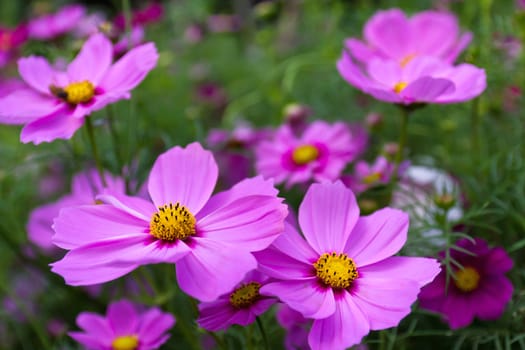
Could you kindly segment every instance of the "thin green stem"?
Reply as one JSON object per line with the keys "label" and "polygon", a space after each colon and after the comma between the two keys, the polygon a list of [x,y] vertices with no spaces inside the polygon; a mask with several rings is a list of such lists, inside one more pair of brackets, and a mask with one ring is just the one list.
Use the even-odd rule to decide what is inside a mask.
{"label": "thin green stem", "polygon": [[479,103],[479,98],[477,98],[472,101],[471,120],[471,147],[473,156],[472,159],[476,164],[478,162],[480,154],[480,126]]}
{"label": "thin green stem", "polygon": [[122,172],[122,169],[124,165],[120,151],[119,145],[120,145],[119,141],[118,134],[115,127],[115,120],[113,110],[113,106],[108,106],[107,111],[107,117],[108,125],[112,140],[114,150],[115,158],[117,162],[117,167],[119,172]]}
{"label": "thin green stem", "polygon": [[256,322],[259,330],[261,334],[262,340],[263,338],[264,348],[265,350],[269,350],[269,345],[267,336],[262,322],[259,317],[260,316],[256,316]]}
{"label": "thin green stem", "polygon": [[105,178],[104,173],[103,167],[100,159],[98,155],[96,142],[95,140],[93,124],[92,123],[91,118],[92,117],[89,116],[85,117],[86,128],[88,135],[89,141],[91,145],[93,155],[100,178],[104,187],[107,187],[107,183]]}
{"label": "thin green stem", "polygon": [[410,112],[411,112],[409,108],[405,106],[401,106],[401,122],[399,136],[398,145],[398,149],[395,160],[395,169],[394,176],[397,177],[397,171],[402,160],[405,147],[406,147],[408,130],[408,123]]}

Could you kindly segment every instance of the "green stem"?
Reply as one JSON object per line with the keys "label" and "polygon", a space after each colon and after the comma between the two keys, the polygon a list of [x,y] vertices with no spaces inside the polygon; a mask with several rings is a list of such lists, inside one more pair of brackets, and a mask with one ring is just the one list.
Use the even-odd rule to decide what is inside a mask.
{"label": "green stem", "polygon": [[395,170],[394,175],[397,179],[397,172],[400,164],[403,158],[403,153],[407,142],[408,124],[409,117],[411,110],[405,106],[401,106],[402,113],[401,114],[401,121],[399,137],[398,144],[398,151],[396,155],[395,162]]}
{"label": "green stem", "polygon": [[118,134],[115,127],[115,120],[112,106],[108,106],[107,111],[107,117],[109,129],[111,136],[113,144],[114,151],[116,162],[117,160],[117,165],[119,173],[122,172],[122,169],[124,165],[120,151],[119,145],[120,145],[119,141]]}
{"label": "green stem", "polygon": [[473,155],[472,159],[476,164],[479,158],[480,152],[480,144],[479,140],[480,128],[479,102],[479,98],[477,98],[472,101],[471,122],[471,147]]}
{"label": "green stem", "polygon": [[102,164],[100,159],[98,155],[97,148],[95,140],[94,131],[94,130],[90,115],[85,117],[86,128],[88,135],[89,141],[91,145],[93,155],[100,178],[104,187],[107,187],[107,183],[105,177]]}
{"label": "green stem", "polygon": [[266,350],[270,350],[269,349],[268,339],[262,322],[259,317],[260,316],[256,316],[256,321],[257,325],[262,337],[264,345],[264,349]]}

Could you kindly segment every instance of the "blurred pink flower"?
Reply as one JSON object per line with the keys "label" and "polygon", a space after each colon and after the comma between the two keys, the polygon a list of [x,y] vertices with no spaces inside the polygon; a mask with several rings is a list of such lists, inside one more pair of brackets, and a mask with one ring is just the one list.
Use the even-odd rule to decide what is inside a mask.
{"label": "blurred pink flower", "polygon": [[[457,249],[452,246],[449,256],[462,266],[451,264],[455,275],[449,276],[450,280],[447,290],[447,274],[444,267],[433,282],[423,288],[419,296],[421,308],[441,313],[451,329],[456,329],[470,325],[476,317],[483,320],[495,320],[501,317],[513,294],[513,286],[511,282],[505,275],[513,266],[513,262],[502,247],[489,248],[487,242],[479,238],[472,240],[462,239],[456,243]],[[441,259],[445,259],[445,252],[440,252]]]}
{"label": "blurred pink flower", "polygon": [[207,19],[207,27],[210,32],[221,33],[234,32],[238,30],[240,26],[240,22],[238,18],[234,15],[218,14],[210,15]]}
{"label": "blurred pink flower", "polygon": [[246,179],[227,191],[212,195],[216,184],[218,173],[217,165],[211,153],[205,150],[197,143],[192,143],[185,148],[175,147],[160,155],[155,162],[149,176],[148,187],[151,201],[136,197],[112,194],[101,195],[96,198],[107,204],[74,207],[61,210],[59,217],[55,220],[53,242],[60,247],[69,250],[63,259],[52,264],[52,271],[63,276],[69,285],[87,285],[106,282],[120,277],[145,264],[171,263],[176,265],[176,275],[179,287],[188,294],[202,301],[212,301],[233,289],[248,272],[256,268],[257,263],[251,252],[265,249],[281,233],[287,210],[271,181],[265,181],[261,177]]}
{"label": "blurred pink flower", "polygon": [[354,58],[364,64],[375,58],[386,60],[392,60],[402,67],[407,65],[410,61],[419,56],[430,56],[451,64],[472,40],[472,34],[468,32],[460,35],[457,18],[453,14],[445,12],[429,11],[420,12],[408,19],[401,9],[388,9],[390,10],[379,11],[366,22],[363,32],[365,41],[353,38],[347,39],[344,46]]}
{"label": "blurred pink flower", "polygon": [[[162,4],[158,2],[150,2],[147,6],[142,9],[132,11],[131,22],[132,27],[140,26],[144,26],[150,23],[157,22],[161,20],[164,14],[164,8]],[[126,30],[126,22],[125,15],[121,13],[115,17],[114,22],[115,26],[121,31]]]}
{"label": "blurred pink flower", "polygon": [[23,88],[17,89],[0,99],[0,122],[7,124],[25,124],[21,134],[21,141],[25,143],[30,142],[37,143],[53,141],[58,138],[69,139],[83,125],[85,117],[111,103],[131,97],[130,90],[136,87],[156,64],[158,56],[154,43],[148,43],[135,48],[112,65],[113,47],[110,41],[99,32],[88,39],[77,56],[68,66],[66,71],[56,71],[45,58],[36,56],[22,58],[18,61],[19,73],[27,85]]}
{"label": "blurred pink flower", "polygon": [[433,57],[427,56],[417,56],[402,67],[397,61],[378,58],[372,58],[363,69],[355,63],[347,52],[343,52],[342,56],[337,63],[337,68],[342,77],[349,83],[361,91],[370,95],[379,100],[394,103],[407,105],[415,103],[436,103],[441,104],[467,101],[480,95],[486,89],[486,76],[485,71],[470,64],[464,64],[453,66]]}
{"label": "blurred pink flower", "polygon": [[26,24],[22,24],[13,29],[2,27],[0,27],[0,68],[4,66],[12,60],[16,56],[18,52],[18,48],[24,44],[27,41],[28,33]]}
{"label": "blurred pink flower", "polygon": [[29,21],[28,26],[29,34],[30,38],[45,40],[51,39],[67,33],[73,30],[81,21],[84,18],[86,10],[83,5],[75,4],[71,4],[63,7],[55,13],[41,16],[33,19]]}
{"label": "blurred pink flower", "polygon": [[110,304],[107,309],[107,314],[105,317],[91,312],[82,312],[77,316],[76,323],[82,331],[69,332],[68,335],[87,348],[91,350],[106,350],[110,349],[119,350],[125,349],[144,350],[150,350],[157,349],[169,339],[170,335],[168,331],[175,323],[175,319],[171,314],[162,312],[158,307],[150,308],[139,311],[138,307],[126,300],[121,300]]}
{"label": "blurred pink flower", "polygon": [[363,160],[356,162],[353,175],[341,177],[343,181],[354,193],[359,194],[374,186],[389,184],[395,168],[395,164],[388,161],[384,156],[378,156],[372,165]]}
{"label": "blurred pink flower", "polygon": [[354,159],[363,149],[363,138],[367,138],[366,133],[358,132],[354,134],[348,125],[342,122],[331,124],[319,120],[310,124],[304,131],[302,135],[296,136],[289,125],[283,125],[277,130],[272,138],[257,145],[255,150],[256,156],[256,167],[257,173],[262,175],[266,178],[273,178],[276,184],[286,182],[286,186],[290,187],[295,184],[306,183],[313,181],[336,180],[346,165]]}
{"label": "blurred pink flower", "polygon": [[255,321],[256,316],[260,315],[267,311],[269,307],[277,301],[275,298],[260,295],[259,290],[268,281],[268,277],[255,270],[246,274],[245,278],[233,289],[226,294],[213,301],[199,304],[199,317],[197,321],[200,327],[210,331],[217,331],[226,329],[235,324],[243,326],[247,326]]}
{"label": "blurred pink flower", "polygon": [[388,208],[381,209],[368,216],[360,217],[360,211],[353,193],[339,181],[335,183],[311,184],[299,208],[299,223],[303,236],[292,225],[286,224],[284,233],[267,249],[256,253],[260,271],[277,280],[268,283],[260,289],[260,294],[275,296],[308,319],[314,319],[308,338],[311,349],[345,349],[358,343],[371,330],[379,330],[397,326],[402,319],[411,312],[411,306],[422,286],[432,281],[439,272],[439,265],[436,259],[394,256],[406,243],[408,227],[408,215],[399,210]]}
{"label": "blurred pink flower", "polygon": [[134,26],[129,33],[122,33],[121,37],[114,45],[114,56],[118,57],[129,51],[131,49],[141,44],[144,40],[145,33],[144,32],[144,28],[140,26]]}
{"label": "blurred pink flower", "polygon": [[53,219],[57,218],[61,209],[73,206],[82,205],[93,205],[97,204],[95,198],[97,194],[110,193],[125,194],[125,185],[124,180],[113,176],[106,172],[105,177],[108,187],[104,187],[100,178],[96,170],[90,170],[78,174],[73,177],[71,188],[71,193],[62,197],[53,203],[43,205],[33,209],[29,216],[27,225],[28,239],[43,250],[49,253],[56,251],[57,247],[52,243],[51,239],[54,233],[52,229]]}
{"label": "blurred pink flower", "polygon": [[277,322],[286,330],[286,334],[284,343],[286,350],[309,350],[310,348],[308,344],[308,334],[312,324],[312,320],[303,317],[301,313],[291,308],[285,304],[280,304],[276,316]]}

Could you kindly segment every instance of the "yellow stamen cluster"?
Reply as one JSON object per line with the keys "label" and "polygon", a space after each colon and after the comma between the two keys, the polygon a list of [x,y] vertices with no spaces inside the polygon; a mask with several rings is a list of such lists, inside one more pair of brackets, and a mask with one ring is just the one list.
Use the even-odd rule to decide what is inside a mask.
{"label": "yellow stamen cluster", "polygon": [[466,267],[455,272],[454,284],[455,284],[457,288],[464,292],[470,292],[474,290],[479,286],[480,276],[479,272],[474,268],[470,267]]}
{"label": "yellow stamen cluster", "polygon": [[333,288],[342,289],[348,288],[351,284],[358,276],[357,268],[353,260],[343,253],[338,254],[334,252],[332,253],[324,253],[313,265],[316,271],[316,275],[324,284]]}
{"label": "yellow stamen cluster", "polygon": [[93,84],[86,80],[85,81],[72,83],[63,88],[52,85],[49,88],[54,95],[67,102],[76,105],[76,104],[89,102],[93,97],[95,93],[95,88]]}
{"label": "yellow stamen cluster", "polygon": [[369,185],[374,184],[380,180],[381,178],[381,173],[379,172],[374,172],[363,177],[362,181],[364,182],[362,183]]}
{"label": "yellow stamen cluster", "polygon": [[162,207],[159,207],[159,211],[154,214],[153,215],[150,222],[150,234],[156,238],[165,241],[183,240],[190,236],[194,235],[196,232],[195,228],[196,220],[192,213],[184,206],[178,202],[174,205],[171,203],[167,204]]}
{"label": "yellow stamen cluster", "polygon": [[124,336],[120,336],[114,339],[112,343],[112,350],[135,350],[137,349],[139,344],[138,337],[135,335],[128,335]]}
{"label": "yellow stamen cluster", "polygon": [[394,92],[398,94],[405,89],[408,84],[407,82],[399,82],[395,84],[393,88]]}
{"label": "yellow stamen cluster", "polygon": [[260,283],[256,282],[250,282],[252,283],[244,284],[238,288],[232,293],[230,295],[229,301],[232,306],[238,309],[246,308],[252,305],[256,302],[259,297],[259,290],[261,287]]}
{"label": "yellow stamen cluster", "polygon": [[319,155],[319,150],[314,146],[309,144],[305,144],[297,147],[293,150],[292,157],[293,162],[298,165],[303,165],[311,162],[317,159]]}

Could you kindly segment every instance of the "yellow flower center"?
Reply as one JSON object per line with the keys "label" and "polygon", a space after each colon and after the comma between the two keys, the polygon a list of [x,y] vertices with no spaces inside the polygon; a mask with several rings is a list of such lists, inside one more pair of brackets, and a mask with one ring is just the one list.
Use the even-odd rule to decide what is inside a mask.
{"label": "yellow flower center", "polygon": [[358,276],[357,268],[353,260],[343,253],[340,254],[334,253],[324,253],[313,265],[316,270],[316,275],[324,284],[333,288],[343,289],[348,288],[351,284]]}
{"label": "yellow flower center", "polygon": [[456,270],[454,282],[457,288],[464,292],[470,292],[478,288],[480,276],[477,270],[471,267],[466,267],[457,271]]}
{"label": "yellow flower center", "polygon": [[85,81],[79,82],[71,83],[64,88],[62,88],[52,85],[49,88],[54,95],[71,104],[76,104],[89,102],[93,97],[95,93],[95,88],[93,84],[86,80]]}
{"label": "yellow flower center", "polygon": [[316,147],[312,145],[306,144],[307,145],[302,145],[295,148],[292,154],[292,159],[295,164],[299,165],[303,165],[308,163],[317,159],[319,155],[319,151]]}
{"label": "yellow flower center", "polygon": [[398,94],[405,89],[408,84],[409,83],[403,82],[399,82],[395,84],[393,89],[395,93],[399,93]]}
{"label": "yellow flower center", "polygon": [[370,185],[375,183],[379,181],[381,177],[381,173],[379,172],[375,172],[368,175],[364,176],[362,180],[364,184]]}
{"label": "yellow flower center", "polygon": [[150,222],[150,234],[156,238],[165,241],[183,240],[196,233],[195,227],[196,223],[196,219],[193,215],[185,206],[181,205],[177,202],[174,206],[172,203],[167,204],[162,207],[159,207],[159,211],[154,214],[153,215]]}
{"label": "yellow flower center", "polygon": [[403,68],[414,59],[417,55],[418,54],[412,53],[407,55],[400,60],[400,66]]}
{"label": "yellow flower center", "polygon": [[115,339],[112,343],[112,350],[135,350],[138,348],[139,340],[138,342],[138,337],[135,335],[128,335],[124,336],[120,336],[116,338]]}
{"label": "yellow flower center", "polygon": [[251,283],[240,285],[242,286],[238,288],[232,293],[230,295],[229,301],[232,306],[238,309],[246,308],[254,304],[259,297],[259,290],[262,286],[257,282],[251,282]]}

